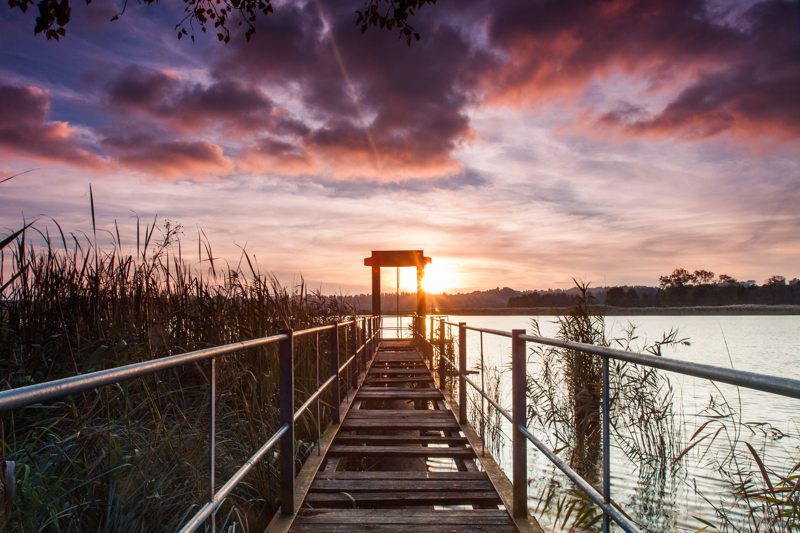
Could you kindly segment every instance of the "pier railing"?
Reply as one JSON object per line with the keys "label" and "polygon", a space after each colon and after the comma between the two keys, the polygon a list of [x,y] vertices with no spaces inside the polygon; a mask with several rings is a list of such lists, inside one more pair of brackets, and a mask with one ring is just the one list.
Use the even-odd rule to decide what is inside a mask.
{"label": "pier railing", "polygon": [[[438,373],[439,387],[444,388],[447,375],[458,378],[458,417],[461,424],[467,424],[467,385],[474,390],[512,425],[512,454],[513,516],[517,519],[526,519],[528,511],[528,481],[527,446],[529,442],[570,479],[603,513],[603,531],[608,533],[611,521],[628,533],[639,532],[639,528],[611,500],[609,402],[609,360],[616,360],[793,398],[800,399],[800,380],[786,378],[686,361],[588,344],[538,336],[528,335],[523,328],[506,331],[468,326],[465,322],[455,323],[447,321],[446,317],[414,317],[414,335],[421,343],[433,372]],[[572,350],[602,359],[602,494],[546,445],[527,427],[526,414],[527,343],[534,343]],[[512,404],[510,412],[487,394],[483,383],[479,384],[469,377],[472,373],[467,368],[467,332],[504,337],[511,339],[511,362]],[[445,327],[457,328],[458,334],[457,348],[447,338]]]}
{"label": "pier railing", "polygon": [[[327,390],[332,405],[334,422],[338,422],[341,397],[340,381],[344,376],[347,390],[356,386],[359,373],[363,371],[376,349],[380,336],[378,316],[360,316],[350,320],[297,331],[284,330],[277,334],[184,353],[0,392],[0,414],[29,405],[62,399],[67,396],[150,375],[154,373],[198,363],[207,363],[210,377],[207,402],[208,418],[207,444],[208,464],[207,499],[179,531],[183,533],[195,531],[216,511],[233,490],[270,450],[279,447],[280,469],[280,505],[282,514],[294,514],[295,466],[295,422],[316,403],[318,434],[320,422],[319,400]],[[277,345],[279,361],[279,427],[238,469],[221,487],[217,487],[215,476],[216,432],[216,360],[222,357],[232,357],[244,349]],[[295,339],[307,336],[330,334],[329,347],[330,367],[328,376],[299,408],[295,409],[295,392],[294,373]],[[340,350],[339,333],[344,328],[351,341],[346,344],[347,350]],[[317,342],[317,368],[319,368],[319,343]]]}

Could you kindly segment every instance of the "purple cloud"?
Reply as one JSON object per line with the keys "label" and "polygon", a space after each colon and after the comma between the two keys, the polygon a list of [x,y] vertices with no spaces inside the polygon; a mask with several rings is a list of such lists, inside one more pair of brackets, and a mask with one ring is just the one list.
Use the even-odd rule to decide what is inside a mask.
{"label": "purple cloud", "polygon": [[49,120],[50,110],[50,100],[47,92],[37,86],[24,86],[0,85],[0,149],[12,155],[21,154],[43,160],[70,163],[85,168],[100,169],[105,165],[102,159],[83,147],[78,134],[75,129],[66,122]]}

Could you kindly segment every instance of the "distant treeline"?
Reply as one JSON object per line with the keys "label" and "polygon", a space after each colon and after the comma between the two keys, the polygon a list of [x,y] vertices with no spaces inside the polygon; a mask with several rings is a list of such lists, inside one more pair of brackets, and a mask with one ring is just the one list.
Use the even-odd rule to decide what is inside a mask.
{"label": "distant treeline", "polygon": [[[760,286],[752,280],[741,282],[726,274],[721,274],[715,278],[715,273],[705,270],[697,270],[693,272],[680,268],[668,275],[659,277],[660,287],[626,286],[617,286],[596,290],[589,295],[590,304],[603,304],[616,307],[681,307],[704,306],[755,305],[800,305],[800,281],[796,277],[788,282],[784,276],[776,275],[770,277]],[[564,307],[574,305],[579,298],[575,291],[548,290],[527,292],[519,296],[509,298],[508,307]]]}
{"label": "distant treeline", "polygon": [[[736,305],[800,305],[800,280],[795,278],[788,281],[784,276],[772,276],[759,286],[754,280],[739,281],[726,274],[717,275],[707,270],[689,271],[685,269],[675,269],[671,274],[659,277],[659,287],[639,286],[619,286],[590,288],[587,292],[587,304],[635,308],[727,306]],[[576,288],[527,291],[520,291],[505,287],[490,290],[451,294],[428,294],[429,309],[433,312],[445,312],[449,310],[515,308],[567,308],[578,303],[580,293]],[[371,310],[371,297],[368,293],[343,297],[344,302],[364,312]],[[400,313],[412,313],[416,307],[416,297],[414,293],[401,293],[399,297]],[[382,298],[382,311],[387,314],[396,312],[398,300],[395,293],[383,293]]]}

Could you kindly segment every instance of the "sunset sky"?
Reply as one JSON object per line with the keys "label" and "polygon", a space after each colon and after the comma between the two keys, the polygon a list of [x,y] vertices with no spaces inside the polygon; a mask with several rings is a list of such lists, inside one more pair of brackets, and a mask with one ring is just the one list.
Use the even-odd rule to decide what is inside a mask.
{"label": "sunset sky", "polygon": [[108,229],[118,220],[124,241],[135,246],[135,215],[181,223],[188,242],[196,242],[198,227],[206,233],[217,256],[237,261],[242,247],[255,254],[261,267],[289,283],[302,275],[313,286],[344,293],[369,292],[370,275],[362,260],[374,249],[422,249],[450,275],[449,291],[509,286],[519,289],[570,287],[573,276],[597,284],[657,284],[658,276],[678,267],[701,268],[761,282],[770,275],[800,276],[800,13],[796,2],[605,1],[445,0],[421,10],[413,22],[423,39],[410,47],[394,33],[357,29],[354,13],[365,1],[276,2],[275,15],[260,18],[251,43],[235,33],[227,46],[202,33],[196,43],[176,39],[174,26],[182,17],[182,2],[163,2],[147,8],[132,1],[118,21],[110,22],[123,2],[75,2],[66,37],[57,43],[33,34],[34,14],[0,9],[0,177],[37,169],[0,185],[0,237],[38,215],[55,218],[67,232],[90,229],[89,184],[93,187],[98,223]]}

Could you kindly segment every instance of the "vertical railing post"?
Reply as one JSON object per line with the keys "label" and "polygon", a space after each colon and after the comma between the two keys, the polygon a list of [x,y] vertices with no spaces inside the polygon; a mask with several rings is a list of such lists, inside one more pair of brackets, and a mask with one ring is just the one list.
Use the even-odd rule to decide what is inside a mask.
{"label": "vertical railing post", "polygon": [[[208,495],[209,501],[213,501],[215,494],[215,450],[216,432],[215,428],[216,414],[216,358],[212,357],[209,361],[209,377],[208,400]],[[215,532],[215,511],[211,516],[211,530]]]}
{"label": "vertical railing post", "polygon": [[358,382],[358,377],[361,371],[359,358],[358,355],[358,331],[356,317],[353,316],[351,324],[351,356],[354,356],[353,361],[355,365],[355,370],[352,374],[352,387],[356,387]]}
{"label": "vertical railing post", "polygon": [[445,385],[445,380],[446,370],[444,357],[445,351],[445,340],[444,336],[445,328],[445,321],[442,317],[439,322],[439,344],[439,388],[444,391]]}
{"label": "vertical railing post", "polygon": [[294,515],[294,488],[295,468],[294,445],[294,389],[293,330],[284,330],[280,333],[287,337],[279,342],[280,397],[279,402],[281,426],[288,424],[289,429],[280,439],[280,475],[281,479],[280,496],[281,512],[285,515]]}
{"label": "vertical railing post", "polygon": [[526,341],[519,336],[526,334],[524,329],[513,329],[512,334],[512,415],[513,424],[512,439],[513,450],[512,454],[513,492],[513,515],[517,518],[527,518],[527,439],[519,428],[526,425]]}
{"label": "vertical railing post", "polygon": [[333,407],[333,422],[336,423],[340,422],[340,407],[341,401],[339,368],[340,366],[339,345],[338,332],[338,323],[334,323],[329,339],[330,365],[331,376],[337,376],[331,386],[331,395],[332,399],[331,404]]}
{"label": "vertical railing post", "polygon": [[430,319],[429,338],[427,349],[427,353],[428,365],[432,373],[434,369],[433,366],[433,352],[434,330],[434,319],[431,315]]}
{"label": "vertical railing post", "polygon": [[366,361],[369,362],[373,356],[371,344],[370,328],[370,322],[368,317],[363,317],[364,336],[365,350],[367,354]]}
{"label": "vertical railing post", "polygon": [[[602,370],[602,453],[603,475],[603,498],[605,503],[610,505],[611,501],[610,492],[611,492],[610,467],[610,446],[609,393],[609,358],[604,356]],[[610,529],[610,518],[607,512],[604,511],[603,518],[603,533],[608,533]]]}
{"label": "vertical railing post", "polygon": [[363,318],[364,335],[365,335],[364,339],[365,351],[367,355],[366,360],[367,362],[372,359],[373,355],[372,351],[371,338],[371,323],[368,317]]}
{"label": "vertical railing post", "polygon": [[460,322],[458,327],[459,335],[459,378],[458,382],[459,390],[459,422],[463,425],[467,424],[467,401],[466,378],[467,354],[467,346],[466,342],[467,331],[465,322]]}

